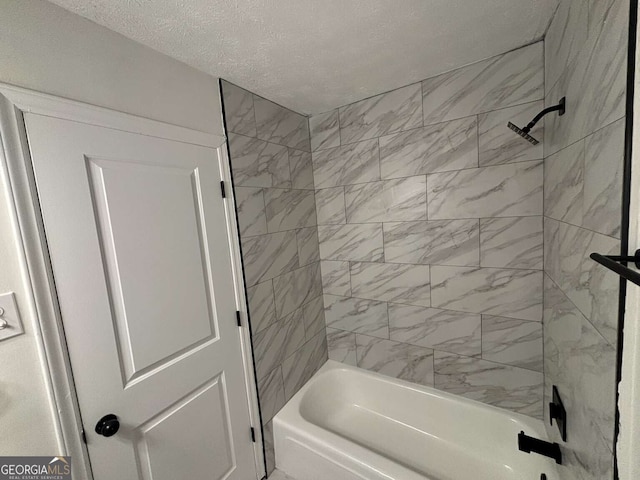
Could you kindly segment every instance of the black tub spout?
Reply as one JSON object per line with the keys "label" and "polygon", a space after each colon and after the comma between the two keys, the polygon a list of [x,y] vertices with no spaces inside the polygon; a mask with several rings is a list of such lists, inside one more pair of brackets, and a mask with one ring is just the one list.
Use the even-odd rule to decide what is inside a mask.
{"label": "black tub spout", "polygon": [[522,431],[518,435],[518,446],[519,450],[528,453],[535,453],[549,457],[555,460],[557,464],[562,464],[562,454],[558,443],[552,443],[529,436]]}

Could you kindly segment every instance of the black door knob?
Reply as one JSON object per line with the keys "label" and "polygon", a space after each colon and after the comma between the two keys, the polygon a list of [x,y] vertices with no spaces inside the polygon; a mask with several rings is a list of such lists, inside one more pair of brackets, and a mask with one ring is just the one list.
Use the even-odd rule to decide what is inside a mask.
{"label": "black door knob", "polygon": [[115,435],[118,432],[120,425],[118,418],[113,414],[108,414],[101,418],[96,425],[95,430],[98,434],[108,437]]}

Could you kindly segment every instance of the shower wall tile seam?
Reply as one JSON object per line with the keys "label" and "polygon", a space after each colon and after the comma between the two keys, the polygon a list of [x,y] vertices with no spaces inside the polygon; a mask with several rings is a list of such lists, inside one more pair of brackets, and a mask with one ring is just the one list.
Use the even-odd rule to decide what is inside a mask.
{"label": "shower wall tile seam", "polygon": [[[541,157],[531,159],[521,160],[492,165],[493,164],[477,166],[479,165],[466,168],[446,170],[441,170],[427,173],[423,173],[412,175],[385,178],[381,178],[377,180],[350,183],[332,186],[315,188],[315,191],[320,191],[334,188],[364,185],[375,183],[385,182],[425,176],[427,177],[435,175],[457,172],[471,171],[474,170],[492,168],[497,168],[521,164],[524,163],[542,163],[546,158]],[[247,185],[238,185],[239,187],[277,189],[286,190],[297,190],[310,191],[310,189],[298,189],[283,187],[259,187]],[[512,216],[535,216],[533,215],[509,215]],[[580,139],[577,143],[585,139]],[[495,218],[493,217],[485,217],[488,218]]]}
{"label": "shower wall tile seam", "polygon": [[[551,217],[547,217],[542,214],[529,214],[525,215],[519,215],[497,216],[492,217],[487,216],[444,218],[417,220],[378,221],[366,222],[351,222],[338,224],[336,223],[319,224],[316,226],[356,225],[387,224],[389,224],[431,222],[444,222],[462,220],[478,220],[501,219],[532,218],[541,217],[550,218],[556,221],[561,221]],[[583,228],[578,225],[569,224],[571,225]],[[309,227],[299,227],[302,228],[311,228]],[[340,187],[331,187],[335,189]],[[258,236],[265,234],[253,235]],[[602,235],[607,236],[607,235],[600,233]]]}
{"label": "shower wall tile seam", "polygon": [[[461,354],[439,349],[434,347],[428,347],[405,342],[403,342],[391,339],[384,339],[361,333],[345,331],[344,332],[353,333],[361,337],[365,337],[374,340],[384,340],[395,343],[412,347],[416,347],[427,350],[431,350],[435,354],[436,352],[448,355],[454,355],[463,358],[473,360],[482,360],[488,363],[511,368],[515,370],[520,370],[539,374],[543,374],[542,370],[537,370],[508,363],[485,359],[479,355],[471,356]],[[438,369],[434,368],[434,373]],[[338,328],[333,330],[339,330]],[[358,348],[356,343],[356,349]]]}
{"label": "shower wall tile seam", "polygon": [[268,233],[250,234],[244,234],[243,239],[262,237],[269,235],[278,233],[295,232],[309,228],[316,228],[320,225],[316,224],[312,224],[314,225],[296,227],[289,229],[279,229],[267,232]]}
{"label": "shower wall tile seam", "polygon": [[[381,303],[403,306],[426,308],[464,315],[478,315],[495,316],[507,319],[539,324],[542,323],[542,319],[538,320],[525,319],[516,317],[511,317],[505,314],[497,315],[480,312],[473,312],[453,309],[430,305],[429,306],[413,303],[406,303],[395,301],[390,301],[380,300],[352,295],[348,296],[339,295],[328,293],[324,293],[325,296],[337,297],[347,299],[353,298],[352,299],[368,301],[377,301]],[[334,326],[328,326],[326,327],[344,331],[352,331]],[[544,272],[537,270],[535,272],[545,273]],[[361,262],[348,262],[351,263],[363,263]]]}
{"label": "shower wall tile seam", "polygon": [[569,222],[546,215],[544,215],[543,218],[555,221],[555,222],[562,223],[566,225],[586,231],[618,242],[621,240],[620,238],[605,234],[585,227],[581,225],[576,224]]}
{"label": "shower wall tile seam", "polygon": [[237,132],[229,128],[228,133],[238,136],[252,139],[256,139],[267,144],[274,145],[281,147],[285,147],[285,148],[300,152],[307,153],[313,153],[310,151],[290,146],[283,143],[279,143],[272,140],[266,140],[259,137]]}
{"label": "shower wall tile seam", "polygon": [[605,336],[601,333],[601,329],[593,323],[589,316],[584,313],[574,302],[566,291],[558,285],[557,281],[546,271],[543,272],[549,280],[553,283],[554,287],[561,291],[566,298],[573,306],[584,318],[588,322],[598,335],[602,341],[615,348],[617,348],[617,342],[613,343],[607,340]]}
{"label": "shower wall tile seam", "polygon": [[452,121],[461,120],[473,117],[478,117],[482,115],[486,115],[492,113],[499,112],[503,110],[529,105],[537,102],[544,101],[544,97],[533,99],[523,102],[511,104],[497,108],[485,111],[481,111],[471,114],[459,117],[455,117],[445,120],[434,123],[425,123],[422,128],[434,126]]}
{"label": "shower wall tile seam", "polygon": [[[543,268],[527,268],[505,267],[487,266],[475,264],[461,264],[429,263],[402,262],[384,261],[378,262],[363,260],[364,261],[354,260],[348,260],[352,263],[362,263],[379,265],[382,264],[396,265],[419,266],[449,267],[460,268],[492,269],[499,270],[508,270],[528,272],[538,272],[543,271]],[[324,258],[319,261],[334,261],[339,262],[343,260],[332,258]]]}

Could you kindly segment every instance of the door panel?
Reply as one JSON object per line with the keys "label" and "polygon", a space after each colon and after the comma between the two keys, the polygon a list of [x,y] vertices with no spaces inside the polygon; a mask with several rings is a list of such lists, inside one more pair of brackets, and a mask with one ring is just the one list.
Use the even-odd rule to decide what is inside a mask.
{"label": "door panel", "polygon": [[[101,247],[108,284],[123,374],[126,384],[216,336],[215,301],[206,262],[209,253],[202,226],[205,214],[201,208],[201,187],[197,169],[169,168],[135,163],[88,158],[90,184],[100,235]],[[174,328],[157,328],[160,318],[174,319]],[[187,323],[180,322],[184,318],[192,319]],[[135,318],[135,322],[128,322],[126,318]],[[158,299],[173,299],[169,303]]]}
{"label": "door panel", "polygon": [[[58,296],[95,480],[150,478],[157,479],[257,479],[253,448],[239,330],[235,322],[235,299],[224,203],[219,193],[220,171],[215,149],[32,114],[24,116]],[[118,416],[121,425],[117,435],[107,438],[94,432],[95,423],[109,412]]]}
{"label": "door panel", "polygon": [[[142,477],[146,479],[161,480],[172,480],[183,478],[184,472],[190,472],[191,478],[216,480],[226,478],[235,463],[233,453],[231,431],[227,418],[227,396],[225,391],[224,376],[220,375],[138,428],[140,433],[137,445],[137,453],[143,466]],[[219,446],[211,451],[211,445]]]}

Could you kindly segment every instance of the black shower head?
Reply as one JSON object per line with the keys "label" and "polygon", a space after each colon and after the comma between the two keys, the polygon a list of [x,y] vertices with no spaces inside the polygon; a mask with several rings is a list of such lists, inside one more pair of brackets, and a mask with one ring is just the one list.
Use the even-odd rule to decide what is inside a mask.
{"label": "black shower head", "polygon": [[522,129],[517,126],[511,122],[508,122],[508,128],[509,128],[528,141],[534,145],[538,145],[539,141],[530,135],[529,136],[528,130]]}
{"label": "black shower head", "polygon": [[507,127],[534,145],[536,145],[540,142],[529,134],[531,130],[542,117],[551,112],[558,111],[559,116],[563,116],[565,112],[566,100],[564,96],[557,105],[546,108],[536,115],[533,120],[522,129],[509,121]]}

